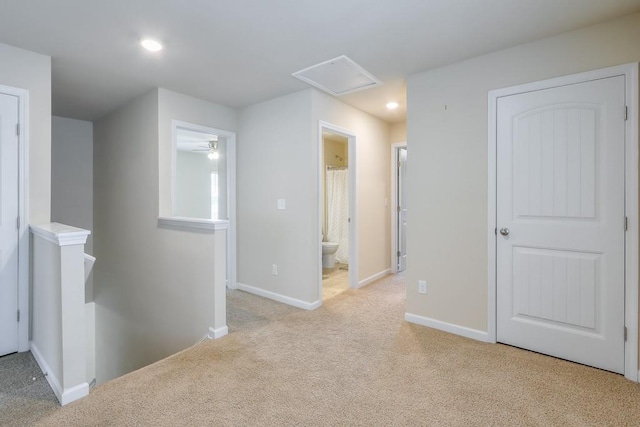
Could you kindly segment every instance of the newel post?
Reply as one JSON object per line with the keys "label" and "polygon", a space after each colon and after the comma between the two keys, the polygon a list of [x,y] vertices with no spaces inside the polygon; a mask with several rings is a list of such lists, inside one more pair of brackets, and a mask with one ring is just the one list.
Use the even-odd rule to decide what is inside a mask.
{"label": "newel post", "polygon": [[89,387],[87,380],[87,364],[85,300],[84,246],[90,231],[56,223],[50,223],[31,227],[33,235],[33,261],[32,272],[33,294],[33,321],[31,350],[61,404],[64,405],[88,395]]}

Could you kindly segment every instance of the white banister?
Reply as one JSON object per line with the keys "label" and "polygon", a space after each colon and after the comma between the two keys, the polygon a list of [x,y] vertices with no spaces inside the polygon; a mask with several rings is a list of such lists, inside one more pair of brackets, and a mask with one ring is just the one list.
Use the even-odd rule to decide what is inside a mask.
{"label": "white banister", "polygon": [[87,379],[87,357],[89,352],[87,342],[89,321],[85,304],[85,266],[84,245],[90,231],[56,223],[31,226],[33,237],[33,277],[33,316],[31,350],[61,404],[64,405],[88,395],[89,385]]}

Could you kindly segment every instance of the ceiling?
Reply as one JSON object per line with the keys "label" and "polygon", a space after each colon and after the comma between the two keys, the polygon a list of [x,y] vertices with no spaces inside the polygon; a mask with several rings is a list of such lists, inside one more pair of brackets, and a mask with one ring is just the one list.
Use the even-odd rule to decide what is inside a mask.
{"label": "ceiling", "polygon": [[[97,1],[75,0],[3,0],[0,16],[0,42],[49,55],[52,59],[53,114],[87,121],[97,119],[154,87],[162,87],[231,107],[238,108],[311,87],[291,76],[293,72],[344,54],[385,83],[379,87],[342,96],[340,100],[391,123],[404,121],[406,112],[405,80],[411,74],[640,11],[640,0],[393,0],[373,2],[369,0],[119,0]],[[155,37],[165,45],[165,50],[155,54],[141,50],[139,40],[143,37]],[[386,101],[400,102],[399,109],[388,111],[385,107]]]}

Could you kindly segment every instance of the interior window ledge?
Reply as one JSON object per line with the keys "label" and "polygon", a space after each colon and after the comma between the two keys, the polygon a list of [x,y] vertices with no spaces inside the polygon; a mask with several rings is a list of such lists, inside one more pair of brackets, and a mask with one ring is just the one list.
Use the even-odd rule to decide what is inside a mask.
{"label": "interior window ledge", "polygon": [[217,230],[227,230],[229,221],[227,220],[218,220],[204,219],[180,217],[158,217],[158,226],[162,228],[168,228],[186,231],[201,232],[214,232]]}

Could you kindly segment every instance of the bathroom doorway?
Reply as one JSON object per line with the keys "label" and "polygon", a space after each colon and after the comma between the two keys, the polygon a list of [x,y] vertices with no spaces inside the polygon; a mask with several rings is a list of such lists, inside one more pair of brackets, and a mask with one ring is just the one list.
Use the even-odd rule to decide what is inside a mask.
{"label": "bathroom doorway", "polygon": [[319,299],[324,301],[337,295],[350,288],[357,287],[357,265],[355,241],[356,232],[355,213],[355,135],[335,126],[320,122],[320,158],[319,225],[321,242],[319,266],[320,274]]}

